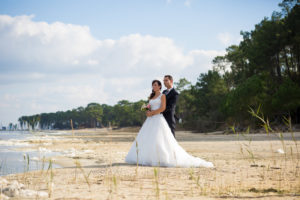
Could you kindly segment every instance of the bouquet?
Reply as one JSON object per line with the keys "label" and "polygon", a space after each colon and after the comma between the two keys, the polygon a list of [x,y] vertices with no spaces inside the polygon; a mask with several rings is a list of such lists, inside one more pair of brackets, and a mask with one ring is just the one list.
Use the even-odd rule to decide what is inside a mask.
{"label": "bouquet", "polygon": [[151,108],[150,104],[145,105],[147,104],[143,104],[141,108],[141,111],[150,111],[151,109]]}

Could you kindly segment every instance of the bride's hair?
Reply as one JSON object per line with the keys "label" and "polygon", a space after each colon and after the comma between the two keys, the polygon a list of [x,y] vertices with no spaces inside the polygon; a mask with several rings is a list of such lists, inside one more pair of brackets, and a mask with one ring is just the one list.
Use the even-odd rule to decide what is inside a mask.
{"label": "bride's hair", "polygon": [[[155,82],[156,83],[160,86],[160,91],[162,87],[162,86],[161,82],[158,80],[153,80],[152,82],[152,86]],[[149,99],[152,99],[155,95],[155,93],[152,88],[152,93],[150,94]]]}

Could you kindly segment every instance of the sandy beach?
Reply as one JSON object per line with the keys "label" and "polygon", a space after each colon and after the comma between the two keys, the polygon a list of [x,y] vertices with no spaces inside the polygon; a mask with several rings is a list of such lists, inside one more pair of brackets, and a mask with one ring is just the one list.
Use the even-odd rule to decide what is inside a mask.
{"label": "sandy beach", "polygon": [[[44,151],[62,152],[59,156],[52,157],[50,161],[60,165],[64,168],[41,170],[4,176],[0,180],[2,188],[9,187],[13,182],[23,184],[22,188],[42,193],[27,198],[32,199],[134,199],[251,199],[255,198],[262,199],[300,199],[300,193],[300,153],[300,144],[293,140],[291,133],[283,133],[284,140],[280,140],[276,135],[269,135],[261,133],[246,135],[228,135],[213,133],[204,134],[181,131],[176,131],[176,138],[180,145],[189,153],[214,163],[215,168],[211,169],[203,168],[172,168],[129,165],[123,161],[137,133],[138,128],[132,129],[109,130],[105,129],[88,129],[69,131],[65,131],[61,134],[46,136],[41,136],[24,142],[32,145],[22,149],[34,148]],[[12,194],[10,199],[25,199],[19,195]],[[296,132],[293,137],[299,141],[300,133]],[[2,194],[1,199],[7,198]]]}

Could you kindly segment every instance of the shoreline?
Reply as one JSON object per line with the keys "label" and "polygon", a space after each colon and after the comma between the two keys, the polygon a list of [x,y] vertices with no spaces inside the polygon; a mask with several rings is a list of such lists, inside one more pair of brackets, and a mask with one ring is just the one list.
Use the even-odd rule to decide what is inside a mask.
{"label": "shoreline", "polygon": [[[197,134],[185,131],[176,131],[176,138],[181,146],[190,154],[213,162],[217,168],[212,169],[202,168],[169,168],[128,165],[123,161],[137,133],[124,130],[84,129],[82,130],[74,130],[74,137],[71,130],[63,132],[66,134],[56,134],[32,138],[26,142],[33,145],[18,150],[25,150],[30,148],[61,152],[61,155],[52,157],[54,163],[60,164],[63,168],[44,170],[40,170],[0,177],[5,179],[9,182],[16,181],[25,185],[27,189],[47,193],[50,199],[68,198],[91,199],[157,199],[157,195],[164,199],[212,199],[224,197],[242,199],[259,196],[275,199],[293,199],[300,194],[300,167],[295,161],[300,158],[299,154],[295,148],[294,141],[290,139],[289,133],[285,133],[286,137],[285,144],[287,152],[282,154],[278,150],[283,149],[282,142],[275,136],[266,136],[266,134],[249,134],[253,137],[250,143],[251,149],[247,149],[250,140],[238,140],[237,135]],[[253,151],[254,158],[247,154],[247,150]],[[295,137],[299,141],[300,133],[296,132]],[[278,173],[282,175],[282,180],[278,180]],[[158,177],[155,176],[154,170],[158,170]],[[270,188],[274,190],[265,191]],[[240,152],[243,147],[243,153]],[[264,173],[264,179],[261,178]]]}
{"label": "shoreline", "polygon": [[[29,129],[23,130],[0,130],[0,134],[2,132],[20,132],[41,133],[45,133],[60,134],[58,135],[64,134],[68,134],[72,135],[72,132],[77,133],[88,133],[105,132],[109,131],[110,132],[123,132],[138,133],[140,128],[142,127],[138,126],[135,126],[133,127],[118,127],[106,128],[108,127],[100,128],[91,128],[69,129],[45,129],[27,130]],[[234,135],[237,133],[233,133],[231,129],[227,129],[211,131],[201,132],[194,130],[185,129],[181,128],[177,128],[175,132],[188,132],[193,134],[208,135]],[[266,133],[264,128],[259,128],[261,129],[250,129],[249,134],[264,134]],[[284,130],[279,130],[279,129],[275,127],[276,132],[279,133],[288,133],[290,132],[287,127],[279,127],[283,129]],[[300,124],[296,124],[296,126],[291,130],[294,132],[300,132]],[[246,133],[246,128],[245,131],[238,129],[237,127],[236,132],[239,133]]]}
{"label": "shoreline", "polygon": [[[58,137],[64,138],[65,142],[70,142],[70,144],[74,144],[78,143],[78,140],[86,140],[95,142],[99,144],[109,142],[133,142],[135,136],[138,132],[137,127],[135,132],[129,132],[133,130],[131,126],[129,129],[125,128],[114,130],[109,130],[105,128],[98,129],[91,128],[87,129],[65,130],[52,130],[50,133],[54,135],[41,135],[39,139],[33,140],[29,140],[25,147],[19,147],[15,146],[13,149],[22,152],[26,152],[26,150],[31,150],[40,151],[40,147],[43,151],[47,151],[61,153],[61,155],[57,156],[51,156],[52,162],[56,164],[61,166],[61,168],[75,167],[74,158],[80,159],[84,152],[77,151],[72,146],[67,150],[63,148],[58,149],[54,148],[49,149],[48,147],[51,143],[51,141],[49,145],[49,140],[56,142]],[[177,131],[179,134],[176,135],[176,140],[181,143],[186,142],[193,143],[204,142],[229,142],[248,141],[247,137],[239,136],[239,137],[235,134],[231,134],[225,135],[218,132],[204,133],[195,133],[191,131]],[[267,135],[264,133],[256,133],[254,134],[249,134],[252,139],[250,140],[259,142],[262,141],[280,141],[279,137],[271,134]],[[88,156],[87,159],[81,159],[85,165],[90,164],[95,164],[95,160],[87,153]],[[290,133],[283,133],[283,137],[285,141],[293,141],[292,137]],[[32,133],[49,133],[49,131],[40,130],[32,132]],[[295,138],[298,142],[300,139],[300,132],[296,132],[295,134],[296,136]],[[119,132],[126,137],[122,137],[118,136]],[[97,160],[97,165],[101,162]],[[51,159],[47,159],[48,162]],[[37,136],[36,134],[32,136]]]}

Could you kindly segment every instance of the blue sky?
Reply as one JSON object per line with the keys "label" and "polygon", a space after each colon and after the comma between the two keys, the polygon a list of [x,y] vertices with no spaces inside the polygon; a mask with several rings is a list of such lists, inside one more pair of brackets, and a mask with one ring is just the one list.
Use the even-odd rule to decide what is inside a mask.
{"label": "blue sky", "polygon": [[[13,16],[20,15],[35,15],[35,21],[44,21],[51,23],[58,21],[74,24],[90,26],[91,34],[99,39],[117,39],[122,36],[134,33],[147,34],[154,36],[162,36],[171,38],[178,44],[188,49],[199,48],[220,50],[225,48],[216,39],[217,34],[221,32],[227,32],[231,34],[235,37],[238,37],[241,30],[249,31],[253,29],[255,24],[265,17],[269,17],[274,10],[278,10],[278,6],[279,0],[212,0],[208,1],[202,0],[187,1],[181,0],[174,0],[170,1],[162,0],[151,0],[145,1],[141,0],[131,1],[120,0],[118,1],[80,0],[46,1],[28,0],[24,1],[16,0],[0,0],[0,13]],[[187,6],[186,2],[191,2]]]}
{"label": "blue sky", "polygon": [[21,115],[29,115],[44,112],[54,112],[84,106],[91,102],[105,103],[113,105],[123,98],[132,101],[146,98],[151,89],[151,80],[155,78],[161,79],[166,74],[172,74],[176,81],[183,76],[194,83],[200,73],[204,73],[211,68],[211,60],[218,55],[224,55],[225,49],[231,44],[238,44],[241,38],[240,31],[249,31],[265,17],[270,17],[274,10],[279,11],[278,4],[282,1],[274,0],[212,0],[208,1],[200,0],[105,1],[76,1],[60,0],[42,1],[0,0],[0,123],[16,122]]}

